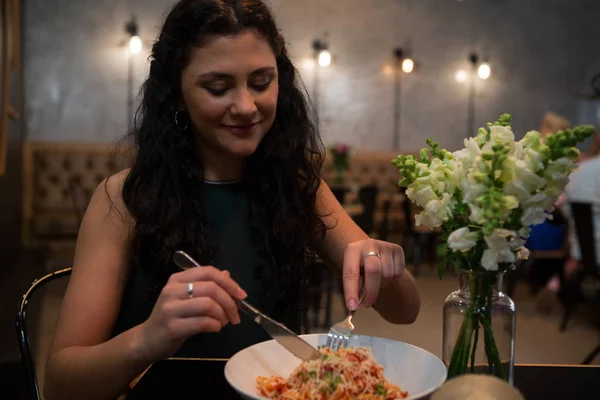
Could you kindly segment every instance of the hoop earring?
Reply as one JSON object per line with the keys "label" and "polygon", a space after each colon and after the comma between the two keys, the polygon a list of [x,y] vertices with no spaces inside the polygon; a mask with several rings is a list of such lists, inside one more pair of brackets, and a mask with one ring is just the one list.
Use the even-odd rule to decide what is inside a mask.
{"label": "hoop earring", "polygon": [[181,122],[179,120],[179,114],[184,112],[186,111],[179,110],[181,111],[176,111],[175,116],[175,123],[178,128],[182,131],[188,130],[187,129],[189,125],[189,118],[187,119],[186,120],[185,126],[182,126]]}

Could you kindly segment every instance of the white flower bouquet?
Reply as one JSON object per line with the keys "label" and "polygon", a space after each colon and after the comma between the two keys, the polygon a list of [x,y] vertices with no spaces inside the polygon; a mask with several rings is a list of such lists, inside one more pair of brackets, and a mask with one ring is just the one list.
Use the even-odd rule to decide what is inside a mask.
{"label": "white flower bouquet", "polygon": [[[568,182],[568,176],[575,168],[574,161],[579,153],[575,146],[595,133],[593,126],[582,126],[551,134],[544,143],[539,132],[531,131],[517,142],[511,128],[511,115],[503,114],[496,123],[489,123],[487,128],[480,128],[476,136],[464,140],[465,148],[452,153],[439,147],[431,138],[426,141],[430,148],[421,150],[419,157],[399,155],[393,162],[398,168],[401,176],[399,185],[406,188],[406,196],[422,210],[416,217],[416,225],[441,228],[441,244],[437,246],[440,263],[440,279],[449,264],[459,271],[469,271],[491,276],[513,268],[515,261],[528,257],[528,250],[523,246],[530,233],[530,226],[539,224],[549,217],[554,203]],[[491,307],[486,307],[489,303],[494,279],[480,279],[478,286],[471,288],[470,307],[466,314],[449,363],[449,378],[466,373],[470,352],[475,353],[480,325],[484,332],[486,356],[492,373],[506,379],[493,338],[490,322]]]}

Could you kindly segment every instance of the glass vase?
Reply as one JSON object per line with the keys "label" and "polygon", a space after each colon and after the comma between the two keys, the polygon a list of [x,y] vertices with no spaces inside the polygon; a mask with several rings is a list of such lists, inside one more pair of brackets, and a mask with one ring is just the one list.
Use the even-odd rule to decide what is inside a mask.
{"label": "glass vase", "polygon": [[516,312],[514,302],[503,291],[503,273],[462,271],[458,273],[459,289],[448,296],[445,301],[443,311],[443,360],[448,368],[448,379],[468,373],[477,373],[493,375],[504,380],[513,386]]}

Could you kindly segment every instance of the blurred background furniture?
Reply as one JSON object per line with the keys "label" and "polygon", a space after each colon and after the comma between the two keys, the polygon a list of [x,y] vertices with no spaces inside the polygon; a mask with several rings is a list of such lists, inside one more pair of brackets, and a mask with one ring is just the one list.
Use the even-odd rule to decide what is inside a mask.
{"label": "blurred background furniture", "polygon": [[[127,156],[116,147],[109,144],[81,143],[53,143],[25,141],[23,145],[23,195],[22,240],[26,248],[42,248],[49,252],[49,259],[69,259],[85,209],[98,184],[111,174],[123,169],[127,164]],[[60,255],[66,251],[67,255]]]}
{"label": "blurred background furniture", "polygon": [[[345,184],[342,188],[335,184],[335,171],[331,162],[331,157],[326,157],[323,169],[323,178],[329,185],[340,202],[354,202],[360,195],[361,188],[365,188],[363,195],[364,201],[370,203],[373,196],[375,198],[372,216],[372,226],[370,222],[370,205],[365,205],[364,216],[358,219],[366,223],[367,234],[375,238],[380,230],[384,215],[384,206],[389,200],[389,207],[387,215],[387,230],[390,235],[400,235],[404,232],[405,215],[402,205],[404,201],[404,195],[398,191],[398,182],[400,178],[397,169],[392,163],[399,153],[394,151],[366,151],[356,150],[350,160],[350,165],[344,176]],[[372,195],[375,189],[365,189],[373,186],[376,187],[376,194]]]}

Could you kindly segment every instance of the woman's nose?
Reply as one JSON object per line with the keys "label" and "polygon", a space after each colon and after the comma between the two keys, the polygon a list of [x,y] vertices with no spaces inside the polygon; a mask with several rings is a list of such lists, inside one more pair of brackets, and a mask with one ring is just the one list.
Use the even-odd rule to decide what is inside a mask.
{"label": "woman's nose", "polygon": [[231,107],[231,114],[241,116],[253,116],[257,111],[254,97],[247,88],[239,90],[234,99],[234,101]]}

